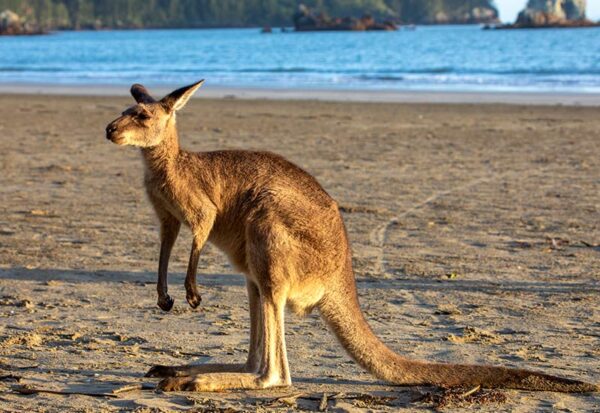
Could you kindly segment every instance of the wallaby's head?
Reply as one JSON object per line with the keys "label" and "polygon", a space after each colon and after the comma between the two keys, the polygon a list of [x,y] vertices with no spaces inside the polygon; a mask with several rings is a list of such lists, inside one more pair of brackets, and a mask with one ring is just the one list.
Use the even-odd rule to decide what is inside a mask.
{"label": "wallaby's head", "polygon": [[130,91],[137,103],[123,112],[121,116],[109,124],[106,128],[106,138],[119,145],[129,145],[141,147],[151,147],[159,145],[164,139],[167,129],[174,126],[173,120],[176,112],[185,106],[196,90],[203,84],[204,80],[174,91],[158,101],[153,98],[145,87],[139,84],[134,84]]}

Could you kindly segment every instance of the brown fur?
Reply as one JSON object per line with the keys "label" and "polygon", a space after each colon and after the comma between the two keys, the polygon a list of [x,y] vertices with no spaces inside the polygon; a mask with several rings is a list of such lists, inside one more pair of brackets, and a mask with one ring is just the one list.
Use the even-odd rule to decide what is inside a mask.
{"label": "brown fur", "polygon": [[196,287],[196,273],[200,250],[208,240],[226,253],[233,264],[246,276],[250,307],[251,329],[248,361],[242,365],[155,366],[146,375],[165,378],[158,386],[165,390],[214,391],[232,389],[252,389],[285,386],[291,384],[284,335],[284,307],[288,304],[296,313],[305,314],[316,306],[343,346],[358,363],[379,378],[400,385],[472,386],[575,392],[598,391],[598,386],[524,370],[490,366],[447,364],[408,360],[393,352],[374,335],[360,310],[351,262],[351,254],[345,228],[337,204],[308,173],[277,155],[265,152],[227,151],[192,153],[180,150],[174,115],[200,86],[200,82],[172,93],[156,102],[142,85],[134,85],[131,91],[138,104],[127,110],[107,127],[107,138],[118,144],[140,146],[146,167],[145,184],[148,195],[160,221],[161,245],[158,275],[158,305],[165,310],[171,310],[174,301],[167,295],[167,267],[172,247],[182,223],[191,227],[193,242],[185,284],[189,304],[194,308],[201,302]]}

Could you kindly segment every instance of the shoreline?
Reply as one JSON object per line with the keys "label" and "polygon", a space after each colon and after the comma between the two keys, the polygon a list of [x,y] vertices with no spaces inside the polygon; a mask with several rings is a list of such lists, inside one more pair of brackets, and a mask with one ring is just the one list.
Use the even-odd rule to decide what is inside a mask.
{"label": "shoreline", "polygon": [[[308,100],[340,102],[407,103],[473,104],[497,104],[554,106],[558,105],[600,107],[600,93],[570,92],[522,92],[500,91],[477,91],[381,90],[291,89],[239,87],[222,87],[208,85],[196,97],[202,99],[278,100],[304,101]],[[52,95],[75,96],[129,96],[129,86],[33,84],[6,83],[0,85],[0,95]],[[149,85],[150,90],[158,96],[166,94],[180,85],[162,85],[153,87]]]}

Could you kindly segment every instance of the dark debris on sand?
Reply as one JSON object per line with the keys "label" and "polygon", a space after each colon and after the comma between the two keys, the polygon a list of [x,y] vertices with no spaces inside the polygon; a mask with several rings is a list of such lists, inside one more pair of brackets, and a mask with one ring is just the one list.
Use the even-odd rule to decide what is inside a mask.
{"label": "dark debris on sand", "polygon": [[481,389],[479,386],[471,389],[463,388],[453,388],[440,390],[439,392],[430,392],[426,393],[415,402],[429,405],[435,410],[441,410],[455,408],[464,408],[483,405],[494,404],[502,404],[507,402],[507,397],[506,393],[498,390],[493,390]]}

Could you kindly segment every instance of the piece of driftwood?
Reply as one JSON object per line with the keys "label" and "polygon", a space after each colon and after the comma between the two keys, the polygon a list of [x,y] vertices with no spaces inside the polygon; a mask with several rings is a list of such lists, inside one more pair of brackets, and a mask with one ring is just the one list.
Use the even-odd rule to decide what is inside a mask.
{"label": "piece of driftwood", "polygon": [[481,387],[482,386],[478,385],[476,386],[470,390],[466,392],[464,392],[461,396],[462,398],[466,397],[475,393],[481,389]]}
{"label": "piece of driftwood", "polygon": [[22,378],[23,377],[12,375],[13,374],[9,374],[7,375],[0,375],[0,381],[13,381],[20,382]]}
{"label": "piece of driftwood", "polygon": [[123,386],[113,390],[112,393],[115,394],[120,394],[128,392],[136,391],[151,390],[155,390],[155,385],[150,383],[135,383],[137,384],[132,384]]}
{"label": "piece of driftwood", "polygon": [[326,411],[328,406],[328,400],[327,393],[323,393],[323,395],[319,405],[319,411]]}
{"label": "piece of driftwood", "polygon": [[293,394],[276,398],[276,399],[272,400],[272,403],[281,403],[285,404],[289,406],[295,406],[298,398],[308,398],[306,393],[295,393],[297,394]]}
{"label": "piece of driftwood", "polygon": [[109,393],[85,392],[76,391],[60,390],[53,390],[47,389],[37,388],[30,386],[13,386],[12,390],[20,394],[26,395],[30,395],[42,393],[62,395],[80,395],[92,397],[102,397],[115,398],[119,396],[117,394]]}
{"label": "piece of driftwood", "polygon": [[39,365],[38,364],[27,366],[19,366],[9,365],[4,363],[0,363],[0,369],[7,370],[18,370],[35,369],[39,367]]}

